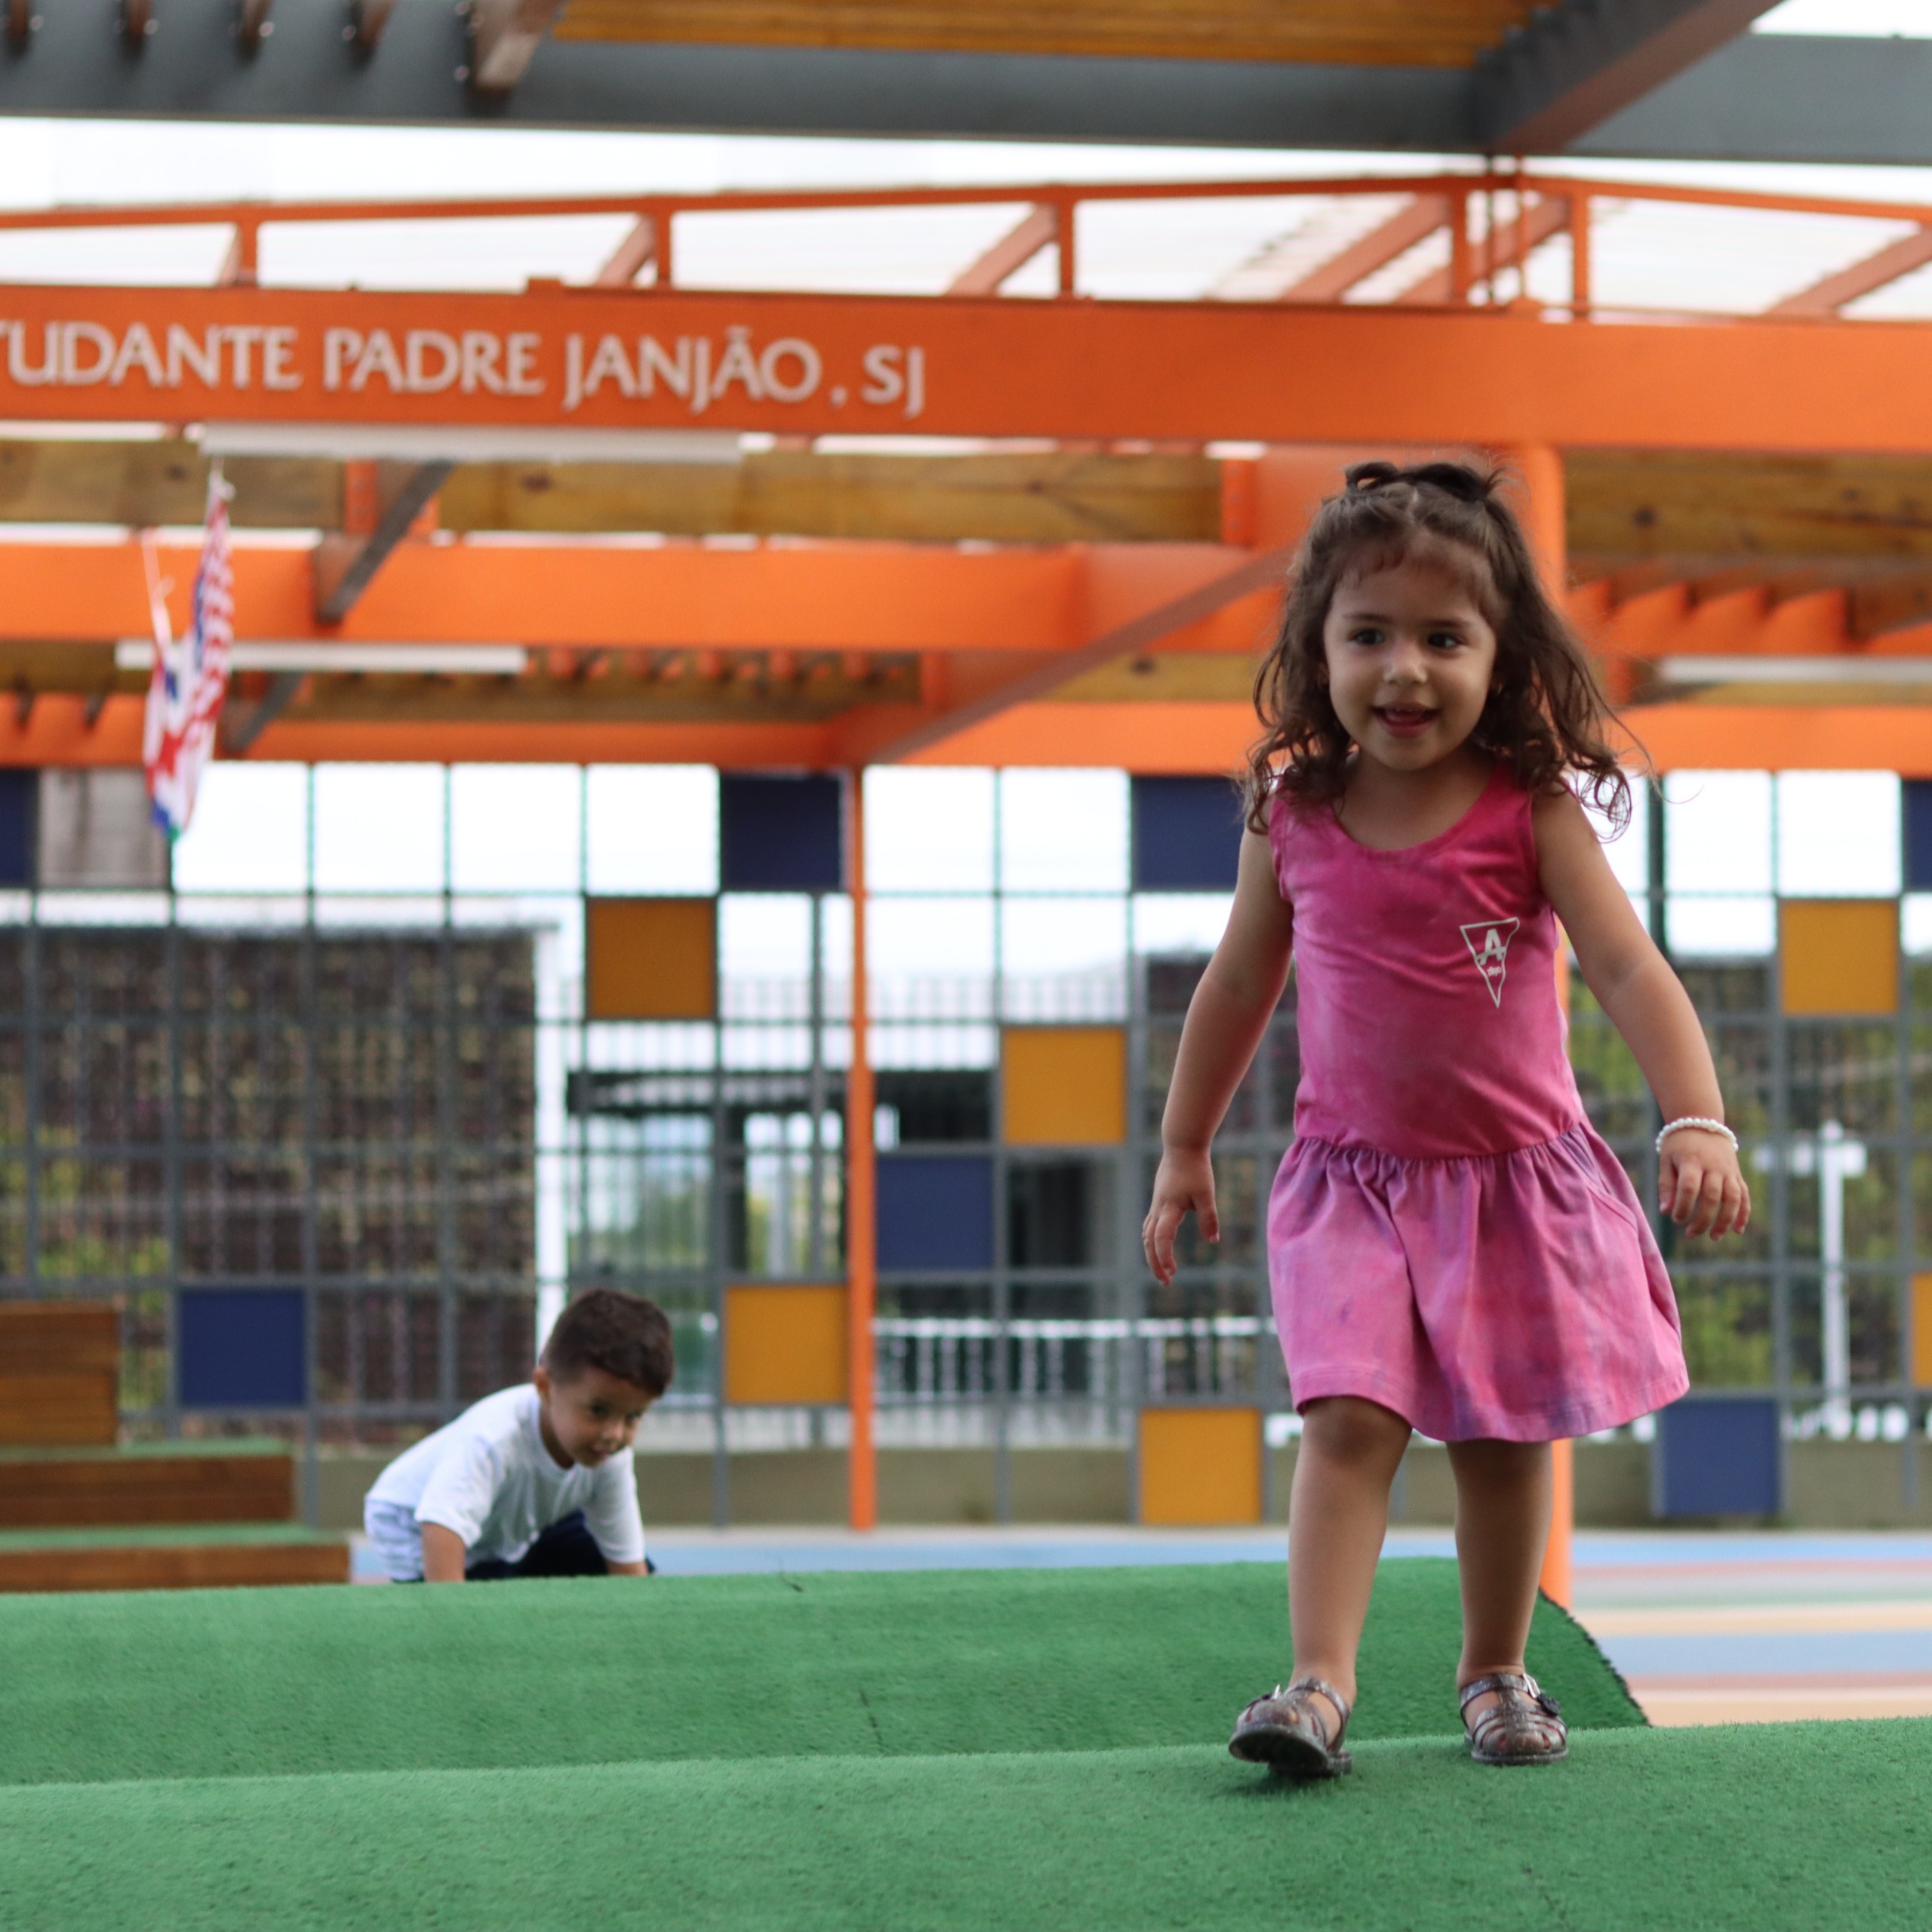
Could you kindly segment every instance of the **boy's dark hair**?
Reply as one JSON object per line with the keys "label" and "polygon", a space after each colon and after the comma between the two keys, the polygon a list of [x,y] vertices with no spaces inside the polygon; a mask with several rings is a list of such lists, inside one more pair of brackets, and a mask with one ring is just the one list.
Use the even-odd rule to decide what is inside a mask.
{"label": "boy's dark hair", "polygon": [[1611,714],[1582,643],[1543,589],[1526,536],[1500,491],[1506,474],[1441,460],[1404,469],[1386,461],[1358,463],[1345,472],[1346,490],[1320,504],[1294,563],[1279,634],[1257,675],[1254,702],[1266,731],[1248,752],[1246,797],[1250,828],[1266,833],[1267,809],[1277,792],[1298,801],[1333,804],[1343,791],[1352,742],[1333,706],[1327,684],[1324,626],[1334,596],[1345,582],[1421,552],[1464,577],[1497,636],[1496,681],[1470,742],[1507,763],[1518,783],[1533,792],[1550,792],[1574,774],[1584,796],[1620,829],[1629,814],[1629,786],[1602,731]]}
{"label": "boy's dark hair", "polygon": [[556,1380],[565,1381],[592,1367],[647,1392],[654,1399],[663,1395],[674,1378],[675,1355],[670,1324],[660,1307],[647,1298],[600,1287],[587,1291],[571,1300],[558,1318],[541,1353],[541,1363]]}

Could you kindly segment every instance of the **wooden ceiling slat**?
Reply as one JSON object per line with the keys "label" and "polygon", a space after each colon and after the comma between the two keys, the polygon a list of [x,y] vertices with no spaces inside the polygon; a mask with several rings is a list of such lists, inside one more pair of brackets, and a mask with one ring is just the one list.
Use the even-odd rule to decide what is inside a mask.
{"label": "wooden ceiling slat", "polygon": [[964,0],[955,5],[932,0],[571,0],[555,32],[559,38],[1044,54],[1054,54],[1464,68],[1534,11],[1538,0],[1065,0],[1050,11],[1022,0]]}
{"label": "wooden ceiling slat", "polygon": [[1648,556],[1762,557],[1768,572],[1781,559],[1815,558],[1932,558],[1932,460],[1841,456],[1789,457],[1601,451],[1571,452],[1565,462],[1569,543],[1571,552]]}
{"label": "wooden ceiling slat", "polygon": [[[1218,541],[1221,534],[1220,464],[1202,456],[1044,451],[936,457],[772,451],[733,465],[480,463],[460,466],[441,492],[438,519],[444,530],[843,537],[914,542]],[[179,441],[51,440],[0,441],[0,522],[109,524],[133,527],[197,525],[205,506],[208,463],[192,444]],[[225,471],[238,491],[231,512],[237,528],[338,528],[342,518],[342,466],[319,459],[229,458]]]}

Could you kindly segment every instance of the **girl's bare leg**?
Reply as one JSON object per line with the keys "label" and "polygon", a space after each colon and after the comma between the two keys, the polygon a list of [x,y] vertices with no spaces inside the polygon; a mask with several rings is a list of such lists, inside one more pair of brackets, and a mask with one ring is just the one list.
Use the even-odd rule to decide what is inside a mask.
{"label": "girl's bare leg", "polygon": [[1295,1676],[1321,1676],[1352,1704],[1355,1696],[1355,1658],[1386,1529],[1389,1488],[1412,1432],[1408,1422],[1377,1404],[1356,1397],[1318,1399],[1306,1406],[1293,1483],[1290,1522],[1289,1592]]}
{"label": "girl's bare leg", "polygon": [[[1456,1526],[1464,1629],[1458,1688],[1484,1675],[1524,1670],[1525,1648],[1549,1527],[1552,1497],[1552,1464],[1549,1445],[1479,1439],[1447,1445],[1457,1493]],[[1494,1697],[1478,1699],[1469,1715],[1478,1716]]]}

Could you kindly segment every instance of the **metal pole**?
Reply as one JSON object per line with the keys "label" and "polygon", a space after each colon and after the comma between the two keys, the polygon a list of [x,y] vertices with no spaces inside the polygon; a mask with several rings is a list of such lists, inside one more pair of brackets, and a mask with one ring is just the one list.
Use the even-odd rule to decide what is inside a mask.
{"label": "metal pole", "polygon": [[[1524,526],[1550,597],[1560,607],[1567,577],[1564,478],[1561,454],[1549,445],[1521,446],[1511,453],[1524,488]],[[1552,1444],[1552,1501],[1551,1522],[1540,1582],[1541,1589],[1555,1601],[1567,1607],[1571,1598],[1574,1522],[1574,1445],[1566,1440]],[[1560,943],[1557,959],[1558,997],[1567,1004],[1568,992],[1567,955]]]}
{"label": "metal pole", "polygon": [[852,911],[850,1064],[846,1091],[846,1189],[845,1220],[850,1430],[848,1460],[848,1521],[854,1531],[871,1531],[877,1521],[876,1463],[874,1438],[874,1324],[876,1294],[875,1084],[869,1060],[864,829],[864,768],[855,766],[846,774],[847,881]]}

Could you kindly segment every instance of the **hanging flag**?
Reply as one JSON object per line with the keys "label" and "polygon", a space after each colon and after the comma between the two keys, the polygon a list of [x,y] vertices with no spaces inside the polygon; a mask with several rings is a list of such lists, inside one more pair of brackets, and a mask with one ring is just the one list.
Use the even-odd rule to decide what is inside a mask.
{"label": "hanging flag", "polygon": [[178,642],[173,641],[152,543],[145,546],[156,654],[146,700],[143,753],[153,819],[172,838],[179,837],[189,823],[202,772],[215,752],[217,724],[229,682],[232,635],[233,583],[228,503],[232,493],[217,463],[212,467],[203,541],[194,585],[189,629]]}

